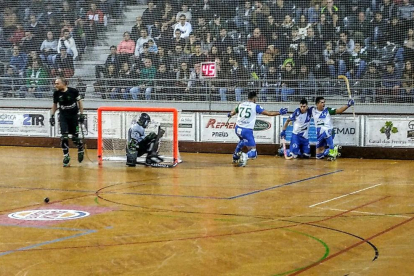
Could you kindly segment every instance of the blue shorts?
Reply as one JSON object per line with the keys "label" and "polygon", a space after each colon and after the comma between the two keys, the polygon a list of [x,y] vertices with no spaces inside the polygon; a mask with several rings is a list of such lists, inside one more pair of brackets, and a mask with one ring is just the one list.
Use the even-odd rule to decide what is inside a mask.
{"label": "blue shorts", "polygon": [[324,132],[320,134],[321,133],[318,133],[317,138],[316,148],[326,147],[330,147],[330,145],[331,143],[333,147],[333,140],[334,136],[332,134],[332,130],[328,130],[328,133]]}
{"label": "blue shorts", "polygon": [[310,148],[309,141],[308,139],[298,135],[292,133],[291,141],[289,149],[295,155],[301,155],[303,154],[310,155]]}
{"label": "blue shorts", "polygon": [[235,132],[236,134],[240,139],[245,141],[245,146],[250,147],[255,147],[256,145],[255,140],[253,134],[253,130],[251,129],[244,128],[237,126],[236,125]]}

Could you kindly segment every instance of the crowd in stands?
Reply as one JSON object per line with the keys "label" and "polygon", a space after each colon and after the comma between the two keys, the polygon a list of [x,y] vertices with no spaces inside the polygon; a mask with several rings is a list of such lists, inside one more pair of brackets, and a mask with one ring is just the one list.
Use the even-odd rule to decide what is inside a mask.
{"label": "crowd in stands", "polygon": [[[265,0],[258,1],[226,0],[149,0],[142,16],[137,16],[136,21],[130,32],[125,32],[119,44],[110,47],[110,53],[104,65],[97,65],[95,89],[103,98],[118,99],[154,99],[154,92],[173,99],[191,99],[185,95],[198,95],[198,99],[203,99],[213,90],[219,100],[240,100],[247,95],[247,89],[259,89],[260,100],[267,100],[271,95],[275,101],[290,101],[296,96],[311,93],[324,79],[328,88],[334,88],[341,85],[337,80],[338,75],[346,75],[361,95],[361,100],[389,101],[388,96],[399,102],[414,101],[414,92],[412,63],[414,59],[414,6],[410,0]],[[39,55],[40,68],[48,68],[44,74],[73,76],[73,59],[81,58],[85,48],[93,45],[99,32],[105,29],[107,18],[114,10],[119,9],[119,1],[101,0],[94,2],[84,0],[70,1],[14,0],[15,6],[3,5],[2,12],[1,46],[13,48],[13,55],[9,62],[14,70],[6,70],[5,75],[34,76],[45,75],[30,63]],[[208,82],[201,77],[200,63],[213,60],[217,65],[217,79]]]}
{"label": "crowd in stands", "polygon": [[12,96],[25,97],[31,95],[38,97],[47,96],[51,90],[51,83],[49,79],[58,76],[62,76],[68,78],[73,77],[75,72],[74,61],[81,60],[86,48],[95,46],[99,37],[105,30],[109,19],[120,20],[122,5],[122,1],[108,0],[91,1],[87,0],[0,0],[0,58],[1,64],[0,73],[4,78],[1,83],[2,96]]}

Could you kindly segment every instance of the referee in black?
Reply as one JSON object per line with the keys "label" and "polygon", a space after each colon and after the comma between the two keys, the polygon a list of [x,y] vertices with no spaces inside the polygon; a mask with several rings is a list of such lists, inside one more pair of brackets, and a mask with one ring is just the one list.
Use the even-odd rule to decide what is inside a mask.
{"label": "referee in black", "polygon": [[70,159],[69,152],[69,139],[71,136],[73,143],[78,147],[78,160],[80,164],[83,160],[84,156],[84,145],[82,140],[79,136],[79,123],[84,124],[85,117],[83,114],[83,104],[82,99],[78,90],[68,86],[68,81],[62,77],[57,77],[55,80],[54,85],[56,89],[53,95],[53,104],[51,112],[50,122],[51,126],[55,126],[55,119],[54,114],[59,107],[59,118],[61,134],[61,146],[64,154],[63,165],[65,167],[69,166]]}

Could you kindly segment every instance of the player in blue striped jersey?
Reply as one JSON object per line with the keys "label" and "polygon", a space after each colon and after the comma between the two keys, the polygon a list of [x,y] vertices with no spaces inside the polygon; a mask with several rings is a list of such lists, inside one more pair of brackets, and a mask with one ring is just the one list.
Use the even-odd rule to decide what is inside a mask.
{"label": "player in blue striped jersey", "polygon": [[[306,99],[302,99],[300,102],[300,107],[295,110],[289,117],[286,121],[282,129],[281,136],[282,140],[286,138],[286,130],[290,122],[293,122],[293,126],[292,135],[290,143],[290,147],[287,155],[296,158],[299,156],[306,158],[310,158],[310,148],[308,135],[312,113],[308,107],[308,103]],[[283,151],[282,149],[281,155],[283,155]]]}
{"label": "player in blue striped jersey", "polygon": [[[239,104],[238,106],[228,113],[228,117],[232,117],[232,116],[237,114],[237,119],[235,131],[240,140],[237,146],[233,155],[233,163],[241,166],[245,166],[247,162],[247,159],[253,159],[257,158],[256,143],[253,134],[253,130],[255,125],[256,119],[257,114],[272,116],[283,115],[287,113],[288,109],[286,108],[281,108],[280,111],[268,111],[258,104],[256,104],[257,96],[256,91],[252,91],[248,93],[248,100]],[[248,151],[247,154],[241,151],[246,146]]]}
{"label": "player in blue striped jersey", "polygon": [[310,108],[315,124],[317,132],[316,155],[316,159],[322,159],[325,157],[327,157],[335,159],[338,154],[337,147],[334,146],[333,137],[333,127],[331,115],[341,114],[349,108],[349,107],[354,105],[354,99],[349,99],[347,104],[337,109],[325,107],[325,101],[324,97],[316,97],[315,102],[316,106]]}

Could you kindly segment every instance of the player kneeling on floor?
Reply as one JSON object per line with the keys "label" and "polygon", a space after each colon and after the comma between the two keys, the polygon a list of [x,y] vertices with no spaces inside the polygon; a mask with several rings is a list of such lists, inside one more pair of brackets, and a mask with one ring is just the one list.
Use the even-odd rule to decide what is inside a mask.
{"label": "player kneeling on floor", "polygon": [[128,143],[126,147],[126,152],[127,160],[126,165],[131,166],[136,166],[137,161],[137,157],[147,154],[145,164],[151,166],[151,164],[156,164],[164,161],[162,157],[158,155],[159,141],[163,135],[165,131],[158,127],[158,133],[151,132],[146,136],[145,131],[151,121],[150,116],[146,113],[142,113],[139,118],[137,122],[132,124],[128,132]]}

